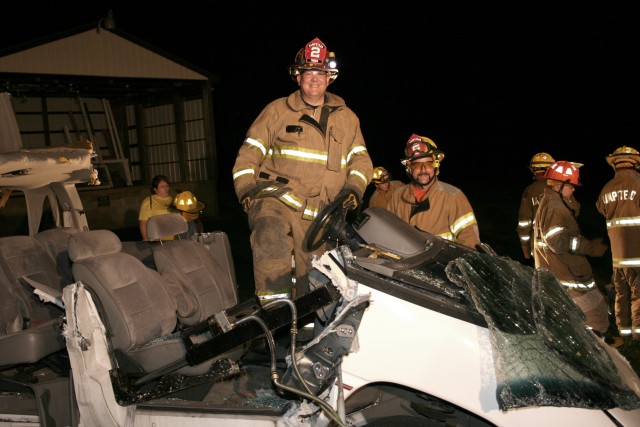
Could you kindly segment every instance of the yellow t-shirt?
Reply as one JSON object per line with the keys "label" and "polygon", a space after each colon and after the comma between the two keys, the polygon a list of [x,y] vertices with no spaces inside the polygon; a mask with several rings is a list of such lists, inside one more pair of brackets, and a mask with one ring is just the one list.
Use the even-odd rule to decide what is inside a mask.
{"label": "yellow t-shirt", "polygon": [[[139,220],[148,220],[152,216],[171,213],[170,209],[173,199],[172,195],[165,198],[160,197],[155,194],[144,198],[140,206],[139,216]],[[174,240],[176,236],[165,236],[162,240]]]}

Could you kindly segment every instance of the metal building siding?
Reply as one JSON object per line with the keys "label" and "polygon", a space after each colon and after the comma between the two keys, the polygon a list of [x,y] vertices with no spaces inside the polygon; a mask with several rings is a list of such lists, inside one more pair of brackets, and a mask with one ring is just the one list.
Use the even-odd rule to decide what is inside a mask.
{"label": "metal building siding", "polygon": [[159,174],[164,174],[173,182],[181,181],[185,178],[181,176],[180,171],[178,148],[176,137],[176,131],[174,109],[172,104],[150,107],[144,109],[144,118],[146,138],[147,144],[146,149],[147,157],[146,162],[150,171],[152,176]]}
{"label": "metal building siding", "polygon": [[140,163],[141,159],[136,122],[135,115],[135,105],[129,105],[125,107],[126,132],[129,144],[129,158],[130,162],[132,179],[135,181],[141,181],[143,177]]}
{"label": "metal building siding", "polygon": [[6,73],[19,73],[76,75],[171,79],[194,80],[208,80],[207,77],[109,31],[92,29],[69,37],[60,39],[12,54],[0,58],[0,69]]}
{"label": "metal building siding", "polygon": [[184,102],[185,126],[185,145],[187,169],[187,181],[191,181],[208,180],[207,165],[207,160],[208,156],[204,128],[204,116],[202,100],[198,99]]}

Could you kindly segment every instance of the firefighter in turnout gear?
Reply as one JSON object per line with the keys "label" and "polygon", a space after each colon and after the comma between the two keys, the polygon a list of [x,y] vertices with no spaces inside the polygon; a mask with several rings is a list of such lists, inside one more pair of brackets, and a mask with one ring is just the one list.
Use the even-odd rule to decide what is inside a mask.
{"label": "firefighter in turnout gear", "polygon": [[606,157],[606,161],[611,165],[615,172],[614,177],[605,184],[596,203],[596,208],[605,218],[611,247],[613,267],[613,276],[612,280],[615,287],[615,316],[619,334],[624,338],[632,335],[634,339],[640,339],[640,175],[638,168],[640,161],[640,153],[632,147],[622,146]]}
{"label": "firefighter in turnout gear", "polygon": [[[359,119],[341,97],[327,91],[328,86],[339,76],[335,56],[320,39],[315,38],[299,51],[289,69],[290,76],[300,88],[288,96],[274,100],[266,106],[252,124],[238,153],[232,170],[235,192],[248,217],[257,295],[263,300],[304,294],[308,288],[306,276],[310,268],[311,255],[325,251],[323,245],[314,252],[307,252],[302,248],[305,234],[321,209],[340,196],[348,194],[356,201],[360,200],[371,179],[373,168],[360,127]],[[292,253],[295,265],[295,288],[292,290]]]}
{"label": "firefighter in turnout gear", "polygon": [[556,161],[547,170],[544,176],[547,181],[534,221],[534,251],[535,267],[551,271],[585,315],[587,325],[603,336],[609,329],[608,305],[596,283],[587,256],[598,257],[605,253],[607,246],[602,239],[589,240],[582,235],[577,220],[580,206],[576,199],[572,197],[575,187],[581,185],[579,169],[582,164],[565,161]]}
{"label": "firefighter in turnout gear", "polygon": [[427,232],[474,249],[480,242],[478,225],[472,208],[467,198],[459,188],[443,182],[438,179],[440,164],[444,157],[444,153],[438,149],[435,143],[429,138],[413,134],[407,142],[402,163],[411,182],[393,193],[386,208],[419,230]]}
{"label": "firefighter in turnout gear", "polygon": [[372,183],[375,185],[375,190],[369,200],[368,207],[373,207],[378,206],[386,208],[393,192],[398,188],[404,185],[403,181],[393,180],[391,174],[383,167],[376,167],[373,171]]}
{"label": "firefighter in turnout gear", "polygon": [[530,161],[529,168],[533,175],[533,182],[526,186],[522,194],[519,210],[517,231],[522,249],[524,258],[527,260],[533,259],[533,251],[532,247],[533,235],[533,223],[540,199],[547,185],[544,175],[549,166],[555,161],[552,156],[545,152],[541,152],[534,155]]}

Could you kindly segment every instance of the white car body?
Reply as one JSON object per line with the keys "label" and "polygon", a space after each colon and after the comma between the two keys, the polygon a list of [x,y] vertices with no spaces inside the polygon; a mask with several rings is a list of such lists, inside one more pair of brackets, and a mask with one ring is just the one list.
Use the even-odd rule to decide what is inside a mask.
{"label": "white car body", "polygon": [[[472,413],[495,425],[529,427],[567,425],[594,426],[613,425],[608,415],[602,410],[555,407],[536,407],[512,409],[501,412],[496,397],[496,384],[493,352],[488,329],[421,308],[395,297],[360,285],[360,292],[371,292],[371,304],[358,331],[360,351],[345,356],[342,367],[343,383],[353,389],[344,392],[346,398],[359,389],[377,383],[386,383],[408,388],[441,399]],[[640,425],[640,410],[627,411],[613,408],[612,413],[624,425]],[[613,357],[620,357],[616,350],[612,350]],[[416,339],[419,335],[428,339]]]}

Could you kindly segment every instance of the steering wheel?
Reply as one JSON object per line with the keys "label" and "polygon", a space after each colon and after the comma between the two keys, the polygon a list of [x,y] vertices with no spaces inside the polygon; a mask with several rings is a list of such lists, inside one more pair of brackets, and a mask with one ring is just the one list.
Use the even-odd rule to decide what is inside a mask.
{"label": "steering wheel", "polygon": [[348,195],[344,195],[336,199],[324,209],[320,213],[314,220],[311,226],[306,233],[303,243],[303,247],[305,251],[310,252],[317,249],[328,240],[338,240],[338,238],[347,224],[346,219],[347,209],[343,207],[343,203],[347,199]]}

